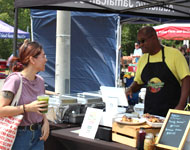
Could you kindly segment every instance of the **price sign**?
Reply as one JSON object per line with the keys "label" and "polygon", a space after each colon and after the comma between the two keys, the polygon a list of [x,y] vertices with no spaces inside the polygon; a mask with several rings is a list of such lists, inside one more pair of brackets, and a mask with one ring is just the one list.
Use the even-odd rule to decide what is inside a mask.
{"label": "price sign", "polygon": [[183,147],[189,131],[190,125],[190,112],[188,111],[176,110],[170,109],[167,115],[164,123],[161,129],[159,134],[158,139],[156,142],[156,146],[161,148],[181,150]]}

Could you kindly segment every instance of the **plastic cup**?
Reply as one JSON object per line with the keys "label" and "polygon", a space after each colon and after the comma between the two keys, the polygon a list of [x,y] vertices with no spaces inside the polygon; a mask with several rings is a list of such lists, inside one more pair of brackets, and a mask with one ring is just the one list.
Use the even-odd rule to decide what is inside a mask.
{"label": "plastic cup", "polygon": [[[47,95],[39,95],[41,96],[37,96],[37,100],[40,101],[46,101],[48,105],[49,99],[49,96]],[[41,111],[41,113],[47,113],[48,110],[46,111]],[[46,107],[41,107],[43,108],[47,108],[48,109],[48,106]]]}

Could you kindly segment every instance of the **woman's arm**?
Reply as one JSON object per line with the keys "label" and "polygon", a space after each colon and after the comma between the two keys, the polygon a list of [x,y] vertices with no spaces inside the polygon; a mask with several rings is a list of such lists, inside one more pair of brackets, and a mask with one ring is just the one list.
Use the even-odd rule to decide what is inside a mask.
{"label": "woman's arm", "polygon": [[24,111],[29,112],[35,112],[39,114],[43,114],[39,112],[42,111],[48,110],[46,108],[42,108],[42,107],[46,107],[48,104],[44,101],[38,101],[36,100],[28,104],[21,105],[17,106],[10,106],[10,104],[12,101],[14,97],[14,94],[12,92],[8,91],[4,91],[0,93],[0,117],[9,116],[13,116],[18,115],[24,113]]}
{"label": "woman's arm", "polygon": [[16,115],[21,114],[24,112],[23,105],[17,106],[10,106],[11,101],[13,100],[14,94],[12,92],[8,91],[2,91],[0,94],[0,117],[5,116],[12,116]]}

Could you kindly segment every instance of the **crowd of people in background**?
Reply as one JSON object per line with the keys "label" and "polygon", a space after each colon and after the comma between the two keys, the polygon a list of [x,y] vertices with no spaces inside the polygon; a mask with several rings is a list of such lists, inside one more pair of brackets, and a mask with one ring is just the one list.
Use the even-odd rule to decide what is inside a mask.
{"label": "crowd of people in background", "polygon": [[133,55],[134,61],[132,62],[137,63],[138,63],[138,61],[141,55],[142,55],[142,51],[140,47],[139,48],[139,43],[136,42],[135,45],[135,47]]}
{"label": "crowd of people in background", "polygon": [[142,51],[140,47],[139,46],[138,42],[135,42],[134,47],[133,53],[131,53],[131,56],[123,56],[122,53],[121,46],[119,49],[120,65],[120,70],[125,69],[126,69],[130,62],[132,64],[137,64],[139,59],[142,55]]}
{"label": "crowd of people in background", "polygon": [[[142,55],[143,54],[141,48],[140,49],[139,45],[137,41],[134,45],[134,50],[132,54],[130,55],[132,56],[123,56],[121,50],[120,53],[121,59],[120,64],[121,64],[120,68],[121,67],[120,69],[125,68],[125,70],[130,63],[137,64],[139,59]],[[187,48],[189,47],[186,44],[182,45],[182,46],[178,48],[184,56],[186,59],[189,66],[190,64],[190,48]],[[176,46],[172,46],[172,47],[177,49]]]}
{"label": "crowd of people in background", "polygon": [[190,57],[189,59],[190,55],[189,57],[190,49],[186,46],[188,45],[182,45],[179,49],[182,53],[186,59],[189,66],[190,64]]}

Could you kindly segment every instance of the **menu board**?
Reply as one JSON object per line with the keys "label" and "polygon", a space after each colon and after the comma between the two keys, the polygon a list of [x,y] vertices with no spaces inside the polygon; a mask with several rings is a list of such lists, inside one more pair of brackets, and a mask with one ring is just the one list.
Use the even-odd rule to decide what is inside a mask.
{"label": "menu board", "polygon": [[156,146],[165,148],[170,149],[182,149],[184,145],[187,135],[189,131],[190,125],[190,113],[189,111],[185,111],[175,110],[170,109],[167,115],[164,123],[160,131],[158,139],[156,142]]}

